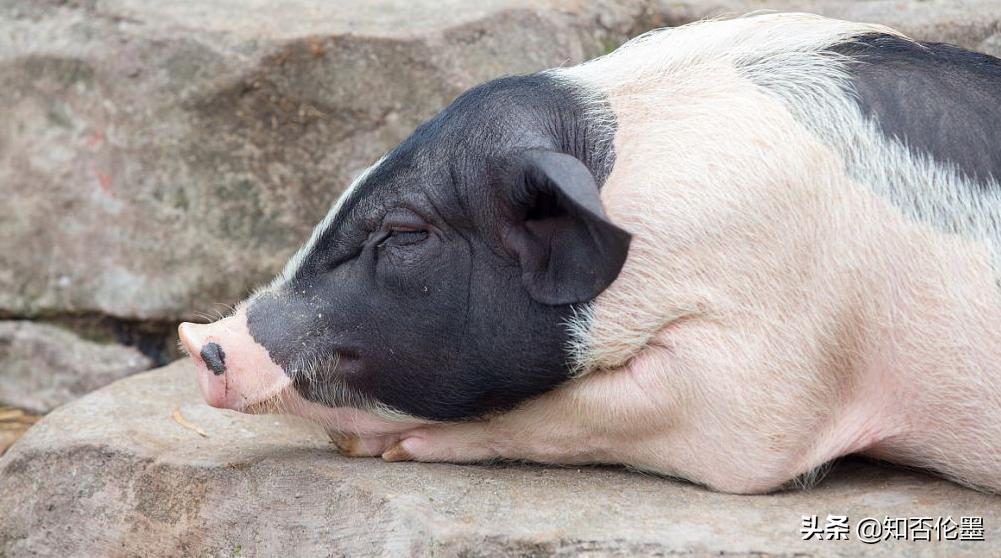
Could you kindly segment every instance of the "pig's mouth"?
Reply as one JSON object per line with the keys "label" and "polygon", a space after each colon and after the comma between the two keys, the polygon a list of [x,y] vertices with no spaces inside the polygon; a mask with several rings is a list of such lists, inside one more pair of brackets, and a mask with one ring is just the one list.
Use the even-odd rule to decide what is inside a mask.
{"label": "pig's mouth", "polygon": [[284,390],[282,392],[273,396],[260,401],[248,404],[238,411],[248,414],[256,415],[263,414],[282,414],[288,412],[288,405],[284,403],[285,400],[284,395],[288,392]]}

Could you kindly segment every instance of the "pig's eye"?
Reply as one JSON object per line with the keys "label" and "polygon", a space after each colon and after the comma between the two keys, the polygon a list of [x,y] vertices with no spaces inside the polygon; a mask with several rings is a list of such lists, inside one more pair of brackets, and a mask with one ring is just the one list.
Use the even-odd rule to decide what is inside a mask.
{"label": "pig's eye", "polygon": [[407,246],[419,243],[427,239],[428,233],[427,223],[418,215],[409,209],[397,208],[388,212],[382,219],[382,239],[378,244],[379,248],[398,246]]}
{"label": "pig's eye", "polygon": [[389,245],[402,246],[415,244],[424,241],[428,236],[428,231],[408,228],[391,228],[388,236],[379,246]]}
{"label": "pig's eye", "polygon": [[379,246],[381,248],[389,246],[407,246],[417,244],[427,239],[429,235],[427,224],[423,219],[413,212],[407,209],[394,209],[385,216],[382,227],[385,235]]}

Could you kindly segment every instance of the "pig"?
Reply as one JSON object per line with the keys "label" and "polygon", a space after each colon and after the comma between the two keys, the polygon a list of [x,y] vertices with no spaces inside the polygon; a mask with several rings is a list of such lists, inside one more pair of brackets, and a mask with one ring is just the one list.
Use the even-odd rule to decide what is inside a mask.
{"label": "pig", "polygon": [[1001,60],[949,46],[916,42],[887,27],[782,12],[698,23],[644,34],[603,57],[576,66],[496,79],[468,90],[355,179],[276,279],[213,324],[181,324],[180,339],[197,367],[198,382],[208,405],[252,413],[283,412],[322,423],[343,454],[403,461],[472,463],[501,459],[565,465],[618,464],[732,493],[759,493],[816,482],[829,462],[849,453],[926,469],[980,490],[1001,491],[1001,189]]}

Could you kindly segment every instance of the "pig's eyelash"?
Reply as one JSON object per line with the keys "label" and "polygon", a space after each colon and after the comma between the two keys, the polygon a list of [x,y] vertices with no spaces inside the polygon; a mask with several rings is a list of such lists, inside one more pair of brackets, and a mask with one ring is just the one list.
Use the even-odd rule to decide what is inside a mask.
{"label": "pig's eyelash", "polygon": [[377,246],[380,250],[388,245],[397,246],[407,246],[417,244],[428,238],[429,234],[428,230],[391,229],[388,234]]}

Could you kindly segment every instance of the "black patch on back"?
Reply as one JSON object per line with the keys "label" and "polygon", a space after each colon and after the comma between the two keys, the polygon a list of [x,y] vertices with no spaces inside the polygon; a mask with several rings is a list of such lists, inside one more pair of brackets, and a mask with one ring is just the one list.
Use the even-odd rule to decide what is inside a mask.
{"label": "black patch on back", "polygon": [[1001,181],[1001,59],[940,43],[915,43],[891,35],[871,34],[837,46],[830,50],[851,57],[849,65],[864,114],[877,121],[885,135],[903,140],[912,150],[928,154],[937,161],[955,165],[959,171],[981,183],[990,178]]}

